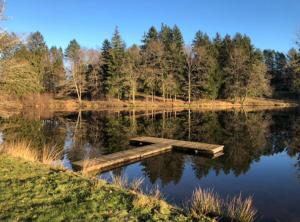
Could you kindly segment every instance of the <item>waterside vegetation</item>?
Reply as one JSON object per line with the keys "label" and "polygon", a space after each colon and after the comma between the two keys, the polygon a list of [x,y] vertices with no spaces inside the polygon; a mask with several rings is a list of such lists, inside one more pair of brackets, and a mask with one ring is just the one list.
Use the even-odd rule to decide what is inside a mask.
{"label": "waterside vegetation", "polygon": [[227,202],[222,201],[213,191],[198,189],[194,192],[189,208],[183,209],[169,205],[164,201],[158,188],[153,189],[146,194],[142,192],[140,188],[144,179],[138,179],[129,184],[125,178],[118,177],[114,177],[111,184],[91,176],[66,170],[59,163],[59,155],[51,150],[42,149],[42,153],[37,153],[35,149],[30,149],[30,144],[22,142],[17,142],[12,144],[5,144],[1,145],[0,161],[1,167],[0,186],[2,191],[0,209],[0,217],[2,221],[17,220],[37,220],[41,221],[50,220],[84,220],[97,221],[101,220],[108,221],[120,220],[141,221],[236,221],[250,222],[254,220],[256,212],[253,206],[250,197],[244,200],[240,197],[235,197]]}

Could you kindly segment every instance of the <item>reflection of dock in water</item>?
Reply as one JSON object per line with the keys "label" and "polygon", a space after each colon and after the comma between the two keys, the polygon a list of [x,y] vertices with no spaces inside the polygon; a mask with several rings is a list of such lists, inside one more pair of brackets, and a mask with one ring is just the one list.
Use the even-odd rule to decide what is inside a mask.
{"label": "reflection of dock in water", "polygon": [[[85,171],[103,171],[108,170],[145,159],[154,156],[167,152],[171,151],[172,149],[179,150],[192,151],[196,153],[202,153],[208,155],[213,158],[218,157],[223,154],[223,145],[210,144],[197,142],[185,141],[152,137],[138,137],[130,140],[130,144],[139,146],[143,146],[136,148],[107,155],[104,155],[98,158],[92,159],[92,164],[85,169]],[[85,160],[81,160],[73,163],[76,168],[83,168]]]}

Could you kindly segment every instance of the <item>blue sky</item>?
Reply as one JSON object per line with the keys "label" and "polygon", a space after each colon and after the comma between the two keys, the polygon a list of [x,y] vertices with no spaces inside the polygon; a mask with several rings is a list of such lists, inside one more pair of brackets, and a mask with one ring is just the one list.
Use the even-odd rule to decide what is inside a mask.
{"label": "blue sky", "polygon": [[103,40],[111,37],[116,25],[118,26],[123,38],[128,46],[134,43],[140,43],[143,34],[153,25],[159,28],[162,22],[171,26],[176,24],[181,28],[186,44],[191,42],[197,30],[202,30],[212,36],[218,31],[223,36],[227,33],[232,35],[237,32],[245,33],[250,36],[255,46],[262,49],[269,48],[285,52],[294,45],[297,31],[300,30],[300,0],[180,0],[105,0],[7,0],[7,9],[5,14],[11,18],[3,25],[8,30],[23,34],[39,30],[43,34],[48,45],[55,45],[65,47],[71,39],[76,38],[80,44],[86,47],[99,48]]}

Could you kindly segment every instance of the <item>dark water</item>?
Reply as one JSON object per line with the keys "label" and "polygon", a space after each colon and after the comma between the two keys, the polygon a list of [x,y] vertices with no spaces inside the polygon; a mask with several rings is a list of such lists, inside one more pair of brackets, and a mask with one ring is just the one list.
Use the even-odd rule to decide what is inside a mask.
{"label": "dark water", "polygon": [[244,112],[240,111],[226,112],[197,112],[193,111],[173,112],[116,112],[86,112],[79,114],[58,114],[45,120],[31,118],[13,117],[9,119],[0,119],[0,140],[13,140],[20,138],[32,141],[32,145],[38,148],[45,144],[56,145],[58,149],[64,149],[63,159],[66,166],[72,168],[71,161],[103,155],[131,148],[128,144],[129,138],[138,135],[144,135],[221,144],[225,144],[224,155],[216,159],[210,159],[204,156],[178,152],[173,152],[154,157],[143,161],[100,174],[101,177],[108,177],[112,174],[126,176],[131,180],[145,176],[144,189],[159,186],[167,200],[174,204],[181,205],[190,199],[193,191],[196,187],[212,188],[224,198],[242,193],[242,196],[252,195],[255,205],[259,212],[258,221],[300,221],[300,112],[296,109],[281,111],[270,111]]}

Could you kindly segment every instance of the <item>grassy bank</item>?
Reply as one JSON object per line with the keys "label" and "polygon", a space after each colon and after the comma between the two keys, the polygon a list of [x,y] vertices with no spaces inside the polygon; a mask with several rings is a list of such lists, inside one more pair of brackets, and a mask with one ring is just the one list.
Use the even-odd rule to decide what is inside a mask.
{"label": "grassy bank", "polygon": [[60,111],[68,111],[85,110],[114,109],[124,109],[128,108],[143,109],[189,109],[212,110],[222,110],[238,108],[242,108],[249,109],[247,108],[257,107],[263,109],[292,107],[299,106],[296,102],[280,100],[276,100],[256,98],[249,98],[242,104],[237,102],[222,100],[199,100],[188,103],[184,101],[179,100],[175,101],[168,100],[164,102],[160,100],[152,102],[150,101],[139,100],[134,102],[128,101],[120,101],[116,100],[106,101],[83,101],[80,105],[77,100],[51,100],[48,105],[51,110]]}
{"label": "grassy bank", "polygon": [[201,99],[190,103],[180,100],[166,100],[165,102],[158,96],[155,101],[137,100],[134,103],[129,100],[101,100],[91,101],[83,100],[81,104],[75,99],[53,99],[52,95],[45,94],[24,96],[23,98],[18,98],[10,96],[4,93],[0,92],[0,117],[9,117],[15,115],[21,114],[45,117],[51,116],[56,112],[78,112],[79,110],[83,111],[116,110],[133,110],[131,109],[140,110],[175,110],[182,111],[180,110],[190,109],[202,111],[228,110],[233,109],[253,110],[278,109],[289,107],[295,107],[299,104],[295,101],[276,100],[260,98],[247,98],[243,104],[227,100],[209,100]]}
{"label": "grassy bank", "polygon": [[[63,169],[61,165],[57,165],[59,157],[59,153],[52,151],[50,147],[45,147],[39,152],[32,149],[28,143],[22,142],[11,144],[5,144],[0,147],[0,221],[233,221],[250,222],[254,220],[256,212],[253,206],[251,197],[244,199],[240,196],[224,201],[215,193],[211,190],[203,190],[199,188],[194,191],[189,208],[181,209],[170,205],[161,199],[160,190],[154,190],[146,195],[141,192],[140,187],[142,180],[137,180],[129,184],[120,178],[113,178],[112,184],[84,174],[84,172],[77,173]],[[56,163],[55,168],[53,164]]]}
{"label": "grassy bank", "polygon": [[0,157],[0,221],[67,221],[190,221],[190,218],[183,214],[182,210],[173,207],[161,200],[157,200],[114,185],[109,184],[104,181],[84,177],[74,173],[52,168],[48,166],[34,162],[30,162],[2,155]]}

